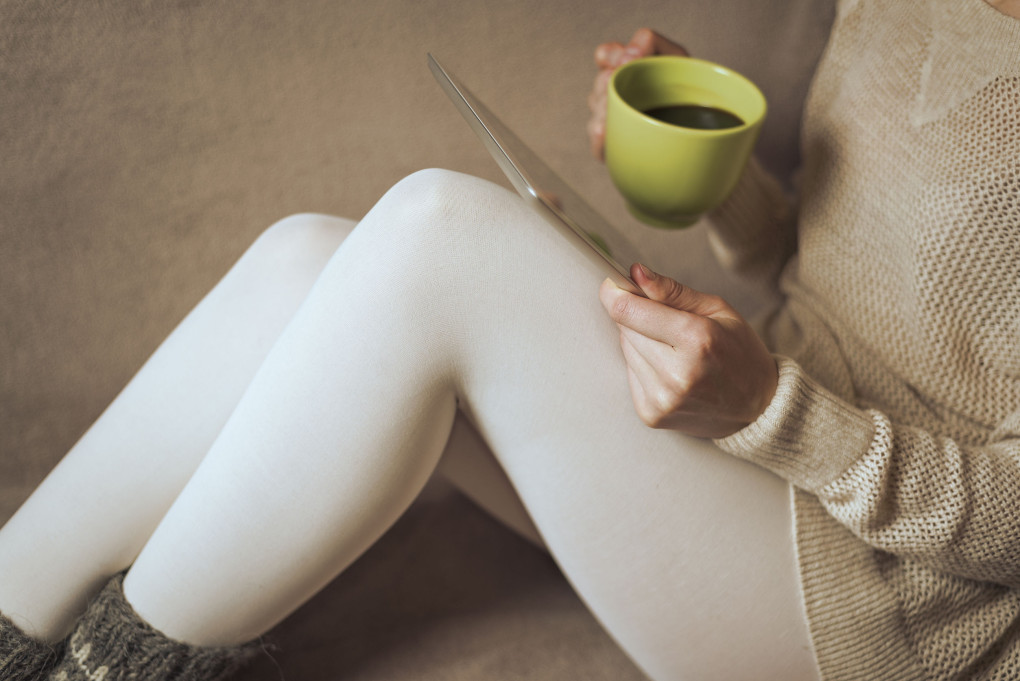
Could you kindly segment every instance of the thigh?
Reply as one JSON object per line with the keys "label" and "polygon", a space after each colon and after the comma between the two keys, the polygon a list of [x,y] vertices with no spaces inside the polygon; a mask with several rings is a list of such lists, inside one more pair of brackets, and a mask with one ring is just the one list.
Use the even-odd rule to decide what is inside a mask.
{"label": "thigh", "polygon": [[[198,594],[197,602],[209,604],[231,591],[230,602],[242,606],[253,597],[249,585],[277,584],[267,621],[273,621],[345,565],[409,500],[434,464],[453,419],[454,399],[476,424],[522,498],[545,543],[595,615],[653,678],[809,678],[814,674],[796,573],[787,486],[763,470],[723,455],[706,442],[644,427],[632,410],[616,329],[597,302],[601,273],[508,192],[473,178],[432,171],[408,178],[375,207],[339,251],[263,369],[203,465],[161,528],[135,567],[136,583],[188,584],[175,592]],[[136,576],[143,562],[156,581]],[[177,559],[193,562],[189,571],[172,567]],[[301,451],[302,466],[282,465]],[[175,588],[163,588],[173,610]],[[218,581],[209,579],[209,565],[217,565]],[[218,524],[192,522],[216,516]],[[210,552],[184,551],[199,544]]]}
{"label": "thigh", "polygon": [[511,482],[495,457],[475,428],[463,415],[458,415],[454,423],[437,472],[485,511],[522,537],[541,548],[545,548],[540,536]]}
{"label": "thigh", "polygon": [[35,634],[56,640],[62,636],[89,599],[113,573],[127,568],[202,460],[258,368],[322,270],[355,223],[338,218],[311,214],[288,217],[267,229],[238,262],[173,331],[130,382],[0,532],[0,606]]}
{"label": "thigh", "polygon": [[634,413],[616,329],[599,304],[597,290],[605,273],[578,255],[520,203],[496,188],[481,189],[475,180],[446,178],[448,195],[467,195],[489,207],[504,202],[501,221],[490,219],[447,236],[452,268],[446,272],[448,287],[478,301],[458,309],[458,318],[468,319],[456,352],[460,401],[513,484],[551,553],[594,614],[653,679],[818,678],[806,624],[796,561],[789,485],[768,471],[722,453],[711,442],[646,427]]}

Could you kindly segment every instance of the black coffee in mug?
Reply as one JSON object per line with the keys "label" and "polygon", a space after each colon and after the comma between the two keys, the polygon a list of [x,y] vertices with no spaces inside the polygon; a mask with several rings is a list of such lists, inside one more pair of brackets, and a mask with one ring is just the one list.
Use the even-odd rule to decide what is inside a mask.
{"label": "black coffee in mug", "polygon": [[731,128],[743,125],[744,121],[734,114],[728,111],[711,107],[696,105],[673,105],[669,106],[659,107],[644,111],[645,114],[663,122],[687,128],[713,130]]}

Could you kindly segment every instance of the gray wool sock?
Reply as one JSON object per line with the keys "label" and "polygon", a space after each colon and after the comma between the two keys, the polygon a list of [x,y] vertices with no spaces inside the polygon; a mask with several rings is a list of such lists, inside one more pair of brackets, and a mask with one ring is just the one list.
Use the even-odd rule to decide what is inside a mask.
{"label": "gray wool sock", "polygon": [[50,645],[28,635],[6,617],[0,614],[0,679],[7,681],[38,681],[45,678],[47,671],[59,660],[62,645]]}
{"label": "gray wool sock", "polygon": [[125,598],[122,589],[123,575],[115,576],[90,605],[66,644],[64,655],[49,677],[53,681],[214,681],[227,678],[253,657],[261,649],[257,643],[225,647],[200,647],[169,639],[140,618]]}

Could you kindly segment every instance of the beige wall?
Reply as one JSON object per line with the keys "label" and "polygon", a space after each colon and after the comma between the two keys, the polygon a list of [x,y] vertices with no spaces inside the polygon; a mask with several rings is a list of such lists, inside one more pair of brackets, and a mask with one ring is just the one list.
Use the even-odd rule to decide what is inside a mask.
{"label": "beige wall", "polygon": [[[626,39],[638,25],[655,25],[701,55],[740,69],[761,84],[773,107],[760,149],[771,166],[787,173],[793,164],[799,103],[831,17],[830,2],[811,0],[766,3],[755,0],[668,1],[438,0],[175,2],[37,2],[0,0],[0,492],[0,519],[5,518],[104,407],[163,337],[267,224],[296,211],[320,211],[358,217],[396,180],[413,170],[436,165],[499,179],[498,170],[435,85],[425,65],[425,51],[433,51],[597,207],[613,220],[631,225],[599,165],[588,157],[584,128],[593,47],[606,39]],[[698,230],[676,238],[700,244]],[[705,256],[698,245],[691,258]]]}

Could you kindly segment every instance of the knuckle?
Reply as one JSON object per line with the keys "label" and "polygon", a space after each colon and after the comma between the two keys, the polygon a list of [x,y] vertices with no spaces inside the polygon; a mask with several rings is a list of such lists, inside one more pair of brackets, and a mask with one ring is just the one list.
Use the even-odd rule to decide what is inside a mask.
{"label": "knuckle", "polygon": [[693,354],[700,363],[711,357],[714,352],[713,348],[714,344],[711,338],[700,333],[696,338],[695,342],[693,345]]}
{"label": "knuckle", "polygon": [[654,393],[652,398],[653,402],[652,406],[659,419],[661,419],[675,411],[682,405],[682,398],[678,393],[666,386],[660,386]]}
{"label": "knuckle", "polygon": [[685,293],[686,287],[682,284],[670,278],[671,279],[665,279],[666,285],[666,289],[665,293],[668,300],[672,300],[677,301],[681,300]]}
{"label": "knuckle", "polygon": [[619,49],[619,43],[615,42],[606,42],[598,45],[595,50],[594,58],[596,64],[601,66],[609,61]]}
{"label": "knuckle", "polygon": [[666,414],[661,413],[657,413],[644,421],[647,426],[653,429],[657,429],[659,430],[667,428]]}
{"label": "knuckle", "polygon": [[724,298],[716,294],[707,294],[705,300],[706,300],[706,304],[711,310],[718,311],[734,312],[732,308]]}
{"label": "knuckle", "polygon": [[722,297],[716,294],[703,294],[706,298],[707,302],[714,308],[723,307],[728,305]]}
{"label": "knuckle", "polygon": [[628,326],[627,322],[631,321],[634,316],[633,304],[629,295],[617,295],[611,303],[609,312],[612,319],[618,323]]}
{"label": "knuckle", "polygon": [[714,326],[707,320],[699,320],[689,335],[688,342],[688,348],[692,355],[699,363],[707,360],[713,357],[717,354],[719,343],[719,338]]}
{"label": "knuckle", "polygon": [[666,370],[663,376],[665,387],[673,393],[672,408],[678,406],[682,399],[682,396],[688,393],[693,382],[690,368],[683,366],[673,366]]}
{"label": "knuckle", "polygon": [[637,412],[639,417],[643,424],[651,428],[659,428],[662,423],[662,415],[651,405],[647,403],[643,403],[637,406]]}

